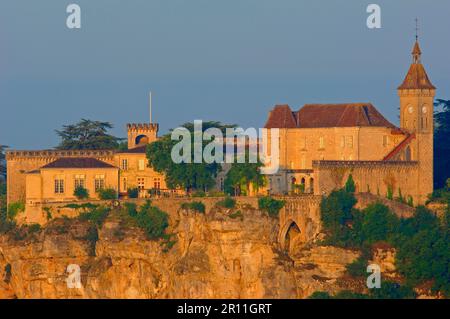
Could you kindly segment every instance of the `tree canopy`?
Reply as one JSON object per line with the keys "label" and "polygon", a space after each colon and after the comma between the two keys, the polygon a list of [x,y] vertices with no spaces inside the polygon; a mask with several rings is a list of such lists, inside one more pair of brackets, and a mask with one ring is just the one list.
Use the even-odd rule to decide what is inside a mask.
{"label": "tree canopy", "polygon": [[0,176],[6,177],[6,171],[5,154],[5,149],[8,147],[4,145],[0,145]]}
{"label": "tree canopy", "polygon": [[356,201],[354,194],[343,189],[331,192],[329,196],[324,198],[321,205],[321,217],[326,235],[325,243],[342,247],[349,247],[361,249],[364,254],[347,268],[350,272],[356,274],[364,274],[372,254],[367,252],[373,245],[380,242],[386,243],[395,248],[397,252],[396,259],[396,266],[400,274],[404,276],[407,287],[412,287],[424,283],[431,282],[433,290],[442,292],[446,296],[450,296],[450,245],[449,230],[450,210],[448,206],[445,216],[441,219],[435,216],[435,214],[423,206],[416,207],[414,216],[407,218],[400,218],[386,206],[380,203],[375,203],[360,211],[354,208]]}
{"label": "tree canopy", "polygon": [[230,169],[227,173],[224,183],[225,191],[227,194],[234,195],[249,195],[251,185],[255,190],[265,185],[266,181],[265,176],[261,174],[260,170],[263,165],[259,160],[257,163],[249,163],[247,155],[247,160],[243,163],[233,163]]}
{"label": "tree canopy", "polygon": [[95,121],[83,119],[81,121],[75,124],[68,125],[64,125],[62,130],[56,130],[57,135],[61,138],[61,141],[57,148],[63,150],[85,149],[89,150],[110,149],[115,149],[119,147],[121,139],[107,133],[109,130],[113,128],[112,124],[108,122]]}
{"label": "tree canopy", "polygon": [[[180,141],[171,140],[171,133],[169,133],[147,146],[147,155],[149,166],[156,171],[164,174],[166,183],[171,190],[180,187],[188,191],[195,190],[206,190],[214,185],[216,176],[221,169],[221,164],[216,162],[210,163],[201,162],[196,164],[192,159],[188,162],[175,163],[172,159],[171,154],[173,147]],[[218,128],[223,134],[227,128],[236,127],[233,125],[226,125],[219,122],[211,121],[202,123],[202,133],[211,128]],[[194,156],[194,123],[186,123],[181,126],[190,132],[191,142],[191,156]],[[211,142],[202,140],[202,150],[205,146]]]}
{"label": "tree canopy", "polygon": [[442,109],[435,113],[434,151],[434,178],[435,188],[440,188],[444,187],[446,181],[450,176],[450,170],[447,168],[450,167],[450,100],[437,99],[435,103],[435,107],[439,107]]}

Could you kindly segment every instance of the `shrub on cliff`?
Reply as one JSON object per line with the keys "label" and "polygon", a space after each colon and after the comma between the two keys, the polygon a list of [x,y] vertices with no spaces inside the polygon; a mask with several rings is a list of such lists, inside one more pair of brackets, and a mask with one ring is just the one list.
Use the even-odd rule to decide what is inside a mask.
{"label": "shrub on cliff", "polygon": [[[450,296],[450,241],[449,223],[450,209],[442,220],[438,218],[424,206],[417,206],[413,217],[400,219],[387,207],[380,203],[370,205],[362,211],[356,210],[353,206],[356,202],[352,194],[343,190],[332,192],[329,196],[324,198],[321,204],[321,217],[324,229],[327,236],[325,242],[335,246],[359,248],[363,250],[363,256],[347,267],[349,274],[356,276],[364,275],[370,255],[364,253],[365,249],[370,248],[375,242],[385,241],[397,250],[396,265],[398,272],[406,278],[406,285],[413,286],[428,282],[433,283],[433,290],[442,292],[445,296]],[[405,290],[398,290],[392,285],[390,295],[401,294],[404,298],[413,296]]]}
{"label": "shrub on cliff", "polygon": [[7,210],[7,216],[9,220],[13,220],[17,215],[19,213],[24,211],[25,209],[25,204],[22,202],[15,202],[9,204]]}
{"label": "shrub on cliff", "polygon": [[267,197],[262,197],[258,199],[258,206],[260,210],[266,211],[269,215],[271,217],[278,217],[279,211],[283,208],[285,204],[285,200],[277,200],[269,196],[265,196]]}
{"label": "shrub on cliff", "polygon": [[74,191],[74,195],[78,200],[82,200],[90,198],[89,197],[89,191],[85,188],[81,186],[77,186]]}
{"label": "shrub on cliff", "polygon": [[368,294],[357,293],[352,291],[344,290],[339,292],[334,295],[330,295],[328,292],[318,291],[315,292],[308,297],[308,299],[414,299],[416,296],[415,292],[411,288],[407,286],[403,286],[393,282],[387,281],[381,282],[381,287],[379,288],[370,289]]}
{"label": "shrub on cliff", "polygon": [[205,213],[206,209],[205,205],[202,202],[198,201],[194,201],[192,202],[186,202],[181,204],[181,208],[187,210],[191,210],[196,211],[203,214]]}
{"label": "shrub on cliff", "polygon": [[135,217],[138,226],[144,230],[146,234],[148,239],[158,239],[164,237],[166,228],[169,226],[168,218],[168,214],[156,207],[152,206],[150,202],[148,202],[141,207],[138,213]]}
{"label": "shrub on cliff", "polygon": [[217,203],[218,206],[230,209],[235,207],[236,205],[236,200],[232,198],[227,196],[227,197]]}
{"label": "shrub on cliff", "polygon": [[398,233],[400,222],[399,218],[386,206],[380,203],[376,203],[370,205],[362,211],[362,223],[360,227],[361,232],[359,235],[362,241],[368,244],[372,244],[376,242],[383,241],[392,242],[393,236]]}
{"label": "shrub on cliff", "polygon": [[86,212],[84,212],[79,215],[79,219],[82,220],[86,220],[91,222],[95,225],[101,227],[110,212],[110,208],[103,206],[98,206]]}
{"label": "shrub on cliff", "polygon": [[358,246],[355,242],[354,237],[357,237],[349,226],[349,225],[353,220],[357,212],[353,207],[356,203],[356,199],[352,193],[343,190],[332,191],[329,196],[323,198],[320,206],[321,212],[321,219],[324,230],[327,236],[325,241],[331,244],[344,247],[354,246]]}

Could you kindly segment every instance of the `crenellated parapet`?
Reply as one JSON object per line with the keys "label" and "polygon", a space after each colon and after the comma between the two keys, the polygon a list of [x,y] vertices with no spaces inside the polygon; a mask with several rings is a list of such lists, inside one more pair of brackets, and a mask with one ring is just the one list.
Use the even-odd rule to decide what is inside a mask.
{"label": "crenellated parapet", "polygon": [[338,168],[340,167],[345,168],[368,167],[377,167],[381,166],[388,167],[403,167],[407,166],[412,167],[419,165],[417,161],[337,161],[317,160],[313,160],[313,168],[319,169],[322,168]]}
{"label": "crenellated parapet", "polygon": [[49,158],[72,157],[100,157],[104,158],[109,157],[113,157],[116,151],[112,150],[39,150],[35,151],[31,150],[10,150],[6,152],[6,160],[23,159],[38,159]]}
{"label": "crenellated parapet", "polygon": [[128,124],[127,125],[127,130],[130,131],[141,131],[145,130],[152,131],[158,131],[159,127],[159,124],[155,123],[130,123]]}

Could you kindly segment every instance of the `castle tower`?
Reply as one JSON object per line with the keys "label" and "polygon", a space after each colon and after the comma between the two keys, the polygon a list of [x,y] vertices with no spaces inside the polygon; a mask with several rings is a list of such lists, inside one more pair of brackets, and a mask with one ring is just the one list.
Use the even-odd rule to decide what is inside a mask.
{"label": "castle tower", "polygon": [[419,202],[425,202],[427,195],[433,191],[433,146],[434,124],[433,120],[434,106],[435,88],[429,79],[424,67],[421,62],[421,56],[422,54],[417,36],[412,53],[412,63],[406,76],[403,82],[398,88],[398,94],[400,98],[400,125],[402,129],[415,136],[415,137],[405,152],[405,160],[417,161],[419,165],[418,182],[417,180]]}
{"label": "castle tower", "polygon": [[131,149],[149,144],[157,140],[157,136],[159,128],[159,125],[155,123],[132,123],[127,125],[128,137],[128,149]]}

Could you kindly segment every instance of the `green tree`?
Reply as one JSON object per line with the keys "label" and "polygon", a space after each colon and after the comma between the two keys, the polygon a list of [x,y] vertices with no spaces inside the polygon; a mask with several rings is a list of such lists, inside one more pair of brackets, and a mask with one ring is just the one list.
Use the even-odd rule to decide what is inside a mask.
{"label": "green tree", "polygon": [[[157,141],[150,144],[147,148],[147,155],[149,166],[156,171],[165,175],[165,180],[168,188],[175,189],[179,187],[185,189],[189,192],[193,190],[200,190],[204,191],[212,187],[215,183],[215,178],[221,169],[221,163],[194,163],[194,125],[191,123],[185,123],[182,127],[186,128],[191,134],[191,158],[190,163],[183,162],[181,163],[174,163],[171,157],[172,148],[179,142],[171,140],[171,133],[164,135]],[[202,133],[209,128],[218,128],[224,133],[227,128],[235,127],[232,125],[225,125],[219,122],[203,122]],[[202,141],[201,150],[208,144],[212,141]]]}
{"label": "green tree", "polygon": [[258,206],[260,210],[264,210],[265,211],[272,217],[278,217],[279,213],[280,210],[284,207],[286,202],[283,200],[277,200],[271,197],[267,196],[266,197],[262,197],[258,199]]}
{"label": "green tree", "polygon": [[0,183],[2,179],[2,178],[6,179],[6,168],[5,155],[5,151],[8,147],[4,145],[0,145]]}
{"label": "green tree", "polygon": [[224,182],[225,192],[231,195],[249,195],[251,184],[255,190],[265,185],[266,181],[265,176],[261,174],[260,170],[263,165],[259,160],[257,163],[249,163],[248,155],[245,163],[233,163],[229,171],[228,171]]}
{"label": "green tree", "polygon": [[357,203],[353,193],[346,192],[343,188],[342,190],[333,191],[329,196],[322,199],[321,206],[321,218],[324,229],[327,236],[327,241],[334,244],[343,246],[354,245],[351,239],[352,235],[351,229],[348,227],[348,223],[352,221],[354,217],[353,215],[354,205]]}
{"label": "green tree", "polygon": [[354,182],[352,174],[349,175],[344,188],[346,192],[353,193],[354,193],[356,189],[355,182]]}
{"label": "green tree", "polygon": [[397,232],[400,226],[400,222],[397,216],[391,212],[388,207],[380,203],[376,203],[370,205],[362,211],[362,218],[361,233],[360,235],[366,243],[371,244],[381,241],[387,241],[391,240],[392,236]]}
{"label": "green tree", "polygon": [[437,99],[435,103],[436,108],[437,107],[441,109],[434,114],[435,123],[434,142],[434,186],[436,189],[444,187],[446,181],[450,176],[450,172],[448,168],[450,165],[450,100]]}
{"label": "green tree", "polygon": [[81,121],[75,124],[68,125],[64,125],[62,130],[56,130],[57,135],[61,138],[61,142],[57,147],[57,149],[67,150],[82,149],[94,150],[103,149],[115,149],[119,147],[119,143],[122,139],[113,136],[107,133],[113,126],[108,122],[93,121],[85,119],[82,119]]}

